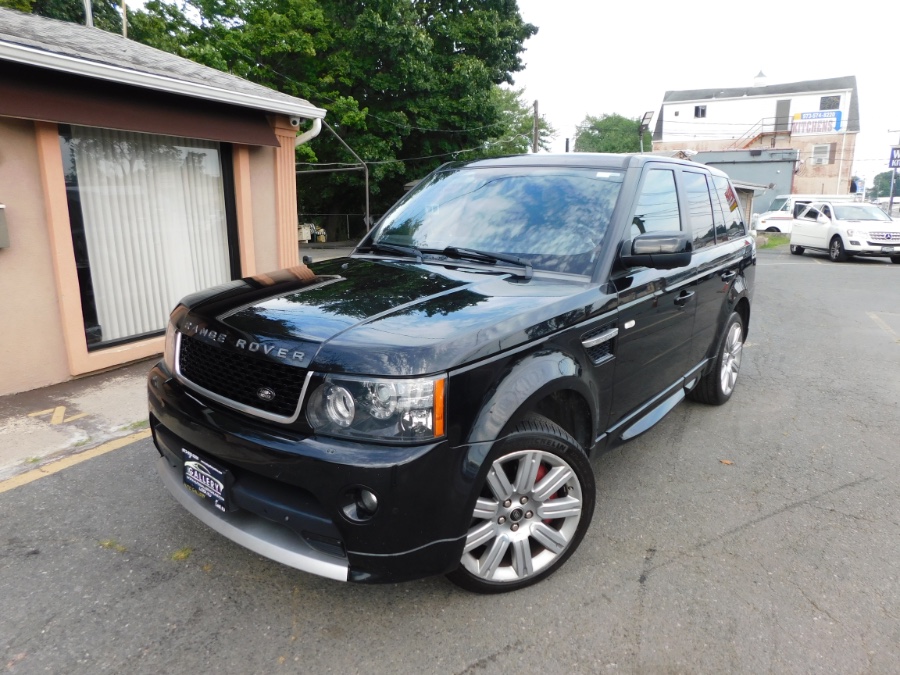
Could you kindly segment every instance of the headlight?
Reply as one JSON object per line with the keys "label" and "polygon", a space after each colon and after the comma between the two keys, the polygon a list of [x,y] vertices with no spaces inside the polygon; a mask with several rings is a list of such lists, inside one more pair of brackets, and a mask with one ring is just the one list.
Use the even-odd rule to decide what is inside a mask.
{"label": "headlight", "polygon": [[445,376],[402,380],[336,375],[326,375],[310,396],[307,406],[307,419],[317,434],[378,440],[426,440],[444,435]]}
{"label": "headlight", "polygon": [[175,373],[175,362],[177,338],[177,330],[173,321],[170,320],[167,326],[165,335],[164,358],[164,362],[166,366],[171,373]]}

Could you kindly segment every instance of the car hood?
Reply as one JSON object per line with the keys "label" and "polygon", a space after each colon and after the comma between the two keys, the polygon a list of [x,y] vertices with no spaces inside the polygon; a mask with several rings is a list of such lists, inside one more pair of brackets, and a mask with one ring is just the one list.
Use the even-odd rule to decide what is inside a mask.
{"label": "car hood", "polygon": [[614,296],[605,295],[585,280],[570,280],[536,275],[528,280],[479,268],[345,257],[309,267],[303,266],[233,282],[183,299],[188,311],[179,318],[177,326],[184,334],[224,349],[244,352],[256,358],[273,360],[322,371],[394,376],[426,374],[443,371],[541,338],[580,321],[614,301]]}

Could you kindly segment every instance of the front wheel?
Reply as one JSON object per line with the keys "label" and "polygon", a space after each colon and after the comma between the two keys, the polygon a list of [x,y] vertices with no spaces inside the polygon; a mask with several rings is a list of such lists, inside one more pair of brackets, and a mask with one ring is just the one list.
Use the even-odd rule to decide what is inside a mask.
{"label": "front wheel", "polygon": [[847,262],[848,256],[843,246],[840,236],[835,236],[830,243],[829,252],[830,259],[834,262]]}
{"label": "front wheel", "polygon": [[891,255],[890,258],[891,262],[896,264],[900,264],[900,255]]}
{"label": "front wheel", "polygon": [[519,423],[512,434],[500,442],[474,508],[459,568],[447,576],[452,582],[465,589],[480,593],[498,593],[516,590],[534,584],[550,575],[572,555],[580,543],[591,521],[595,500],[595,484],[591,466],[581,447],[567,432],[546,418],[534,415]]}
{"label": "front wheel", "polygon": [[717,405],[723,404],[729,400],[734,390],[739,372],[742,358],[742,352],[745,334],[743,320],[738,313],[733,312],[727,323],[719,346],[715,363],[713,370],[703,376],[695,387],[688,393],[688,397],[699,402]]}
{"label": "front wheel", "polygon": [[790,250],[791,254],[798,255],[802,255],[805,251],[804,247],[795,245],[790,245]]}

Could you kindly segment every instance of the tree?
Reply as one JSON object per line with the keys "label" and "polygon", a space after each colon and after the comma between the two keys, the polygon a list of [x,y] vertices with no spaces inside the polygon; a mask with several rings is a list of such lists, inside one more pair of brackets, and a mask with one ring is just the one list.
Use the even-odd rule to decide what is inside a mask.
{"label": "tree", "polygon": [[[82,24],[85,24],[85,8],[83,0],[0,0],[0,6],[55,19]],[[94,26],[103,30],[122,33],[121,5],[109,0],[92,0],[92,17]]]}
{"label": "tree", "polygon": [[[524,90],[495,86],[490,93],[493,103],[500,112],[500,119],[492,137],[486,141],[483,147],[461,156],[466,159],[477,157],[499,156],[532,152],[533,146],[533,129],[534,122],[533,105],[524,100]],[[539,140],[539,147],[548,151],[551,140],[555,137],[556,131],[543,116],[539,116],[538,124]]]}
{"label": "tree", "polygon": [[[344,0],[197,0],[189,6],[150,0],[143,11],[130,15],[130,35],[143,42],[302,98],[329,110],[326,120],[369,165],[373,213],[381,212],[401,195],[404,182],[422,176],[451,157],[489,154],[510,131],[507,102],[495,89],[501,83],[513,84],[512,74],[520,70],[523,42],[538,29],[522,21],[515,0],[377,0],[361,3]],[[361,213],[364,199],[361,174],[355,172],[301,176],[297,190],[304,212]],[[354,162],[343,147],[327,131],[298,151],[300,163]]]}
{"label": "tree", "polygon": [[[886,197],[890,197],[891,183],[893,170],[877,174],[873,180],[873,187],[868,193],[871,198]],[[900,194],[900,185],[895,185],[894,189],[895,197]]]}
{"label": "tree", "polygon": [[[630,119],[618,114],[604,114],[599,117],[587,116],[579,126],[575,137],[574,152],[608,152],[615,153],[638,152],[641,148],[641,139],[639,134],[640,124],[640,118]],[[651,147],[651,134],[644,132],[644,149],[648,151]]]}

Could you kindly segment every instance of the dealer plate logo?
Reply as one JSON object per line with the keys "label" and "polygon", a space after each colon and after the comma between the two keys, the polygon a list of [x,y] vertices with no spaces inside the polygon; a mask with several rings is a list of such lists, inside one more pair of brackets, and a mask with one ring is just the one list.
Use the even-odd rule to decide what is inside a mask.
{"label": "dealer plate logo", "polygon": [[273,400],[276,395],[274,391],[268,388],[264,387],[257,390],[257,397],[262,400],[268,402]]}

